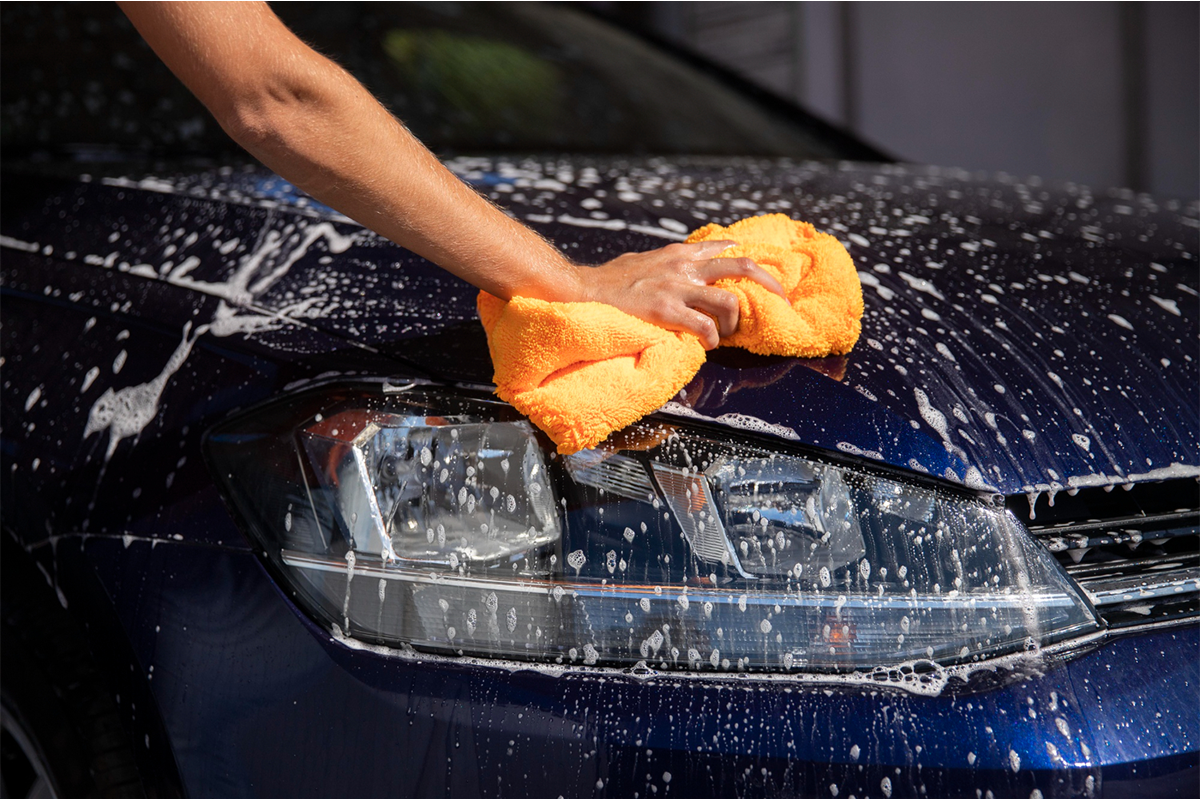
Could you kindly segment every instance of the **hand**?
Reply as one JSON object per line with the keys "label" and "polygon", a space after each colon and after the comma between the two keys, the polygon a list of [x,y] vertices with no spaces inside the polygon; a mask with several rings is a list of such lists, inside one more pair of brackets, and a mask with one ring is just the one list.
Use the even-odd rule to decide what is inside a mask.
{"label": "hand", "polygon": [[775,278],[748,258],[720,258],[719,254],[737,242],[722,240],[670,245],[653,251],[625,254],[595,268],[580,269],[583,299],[612,305],[630,314],[668,329],[692,332],[699,337],[705,348],[710,350],[718,346],[720,337],[732,335],[738,328],[739,308],[736,294],[710,285],[723,278],[744,277],[756,281],[771,291],[785,297],[784,290]]}

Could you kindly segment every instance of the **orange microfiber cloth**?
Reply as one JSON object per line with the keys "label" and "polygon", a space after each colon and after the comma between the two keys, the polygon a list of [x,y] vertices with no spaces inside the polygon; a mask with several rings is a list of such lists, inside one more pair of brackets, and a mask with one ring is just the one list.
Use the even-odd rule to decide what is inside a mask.
{"label": "orange microfiber cloth", "polygon": [[[477,303],[495,370],[496,394],[526,415],[558,445],[558,452],[566,454],[593,446],[666,403],[696,374],[705,359],[705,350],[694,334],[666,330],[602,303],[560,303],[517,297],[507,302],[481,291]],[[747,278],[724,278],[714,284],[738,296],[740,316],[738,331],[720,341],[722,346],[738,346],[759,354],[814,358],[847,353],[859,338],[863,308],[861,285],[851,257],[835,238],[780,213],[744,219],[727,227],[711,224],[692,232],[688,242],[729,239],[738,243],[719,257],[749,257],[780,281],[788,300]]]}

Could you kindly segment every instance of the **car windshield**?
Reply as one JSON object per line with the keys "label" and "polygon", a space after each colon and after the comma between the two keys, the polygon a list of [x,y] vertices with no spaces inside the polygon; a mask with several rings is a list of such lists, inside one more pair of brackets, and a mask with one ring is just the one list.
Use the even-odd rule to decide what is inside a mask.
{"label": "car windshield", "polygon": [[[862,157],[861,144],[840,138],[787,104],[760,101],[696,67],[571,6],[545,3],[343,3],[277,3],[272,7],[300,37],[342,64],[376,94],[416,135],[437,152],[570,152],[585,153],[759,155],[823,158]],[[0,140],[8,153],[98,145],[123,151],[210,153],[236,149],[206,111],[163,66],[113,4],[4,3],[0,28]]]}

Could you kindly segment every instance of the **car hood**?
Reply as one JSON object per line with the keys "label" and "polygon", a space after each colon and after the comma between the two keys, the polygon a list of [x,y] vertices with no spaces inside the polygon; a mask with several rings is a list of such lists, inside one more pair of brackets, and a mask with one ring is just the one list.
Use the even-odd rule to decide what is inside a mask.
{"label": "car hood", "polygon": [[[938,475],[981,489],[1030,493],[1200,474],[1197,350],[1198,206],[1121,192],[1099,195],[1086,188],[918,167],[718,159],[458,158],[448,163],[459,175],[584,264],[666,244],[700,225],[775,211],[806,220],[842,239],[858,266],[866,300],[862,338],[849,356],[816,360],[765,358],[722,347],[661,413],[709,420]],[[470,287],[297,193],[290,185],[256,168],[109,175],[77,188],[73,232],[26,224],[4,243],[24,249],[54,239],[75,258],[222,297],[222,308],[209,330],[281,348],[295,347],[297,328],[317,328],[446,380],[487,384],[492,374]],[[103,249],[87,242],[83,210],[121,220],[124,227]],[[125,231],[141,212],[150,216],[141,240]],[[105,232],[104,222],[94,222],[93,238]]]}

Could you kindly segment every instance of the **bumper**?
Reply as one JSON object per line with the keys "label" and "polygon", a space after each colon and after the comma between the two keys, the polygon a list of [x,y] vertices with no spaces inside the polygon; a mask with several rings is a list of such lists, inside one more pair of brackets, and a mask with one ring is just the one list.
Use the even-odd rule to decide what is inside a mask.
{"label": "bumper", "polygon": [[716,680],[597,671],[518,668],[348,646],[306,620],[279,591],[253,555],[241,549],[71,536],[56,545],[59,574],[65,584],[99,582],[106,603],[89,603],[94,635],[115,622],[133,647],[132,673],[143,676],[157,715],[123,705],[127,720],[148,748],[173,754],[185,793],[199,796],[429,795],[638,796],[642,797],[759,795],[872,796],[1063,796],[1195,796],[1197,786],[1200,702],[1197,625],[1163,629],[1118,638],[1059,664],[1026,665],[1020,672],[983,671],[932,696],[874,687],[731,678]]}

